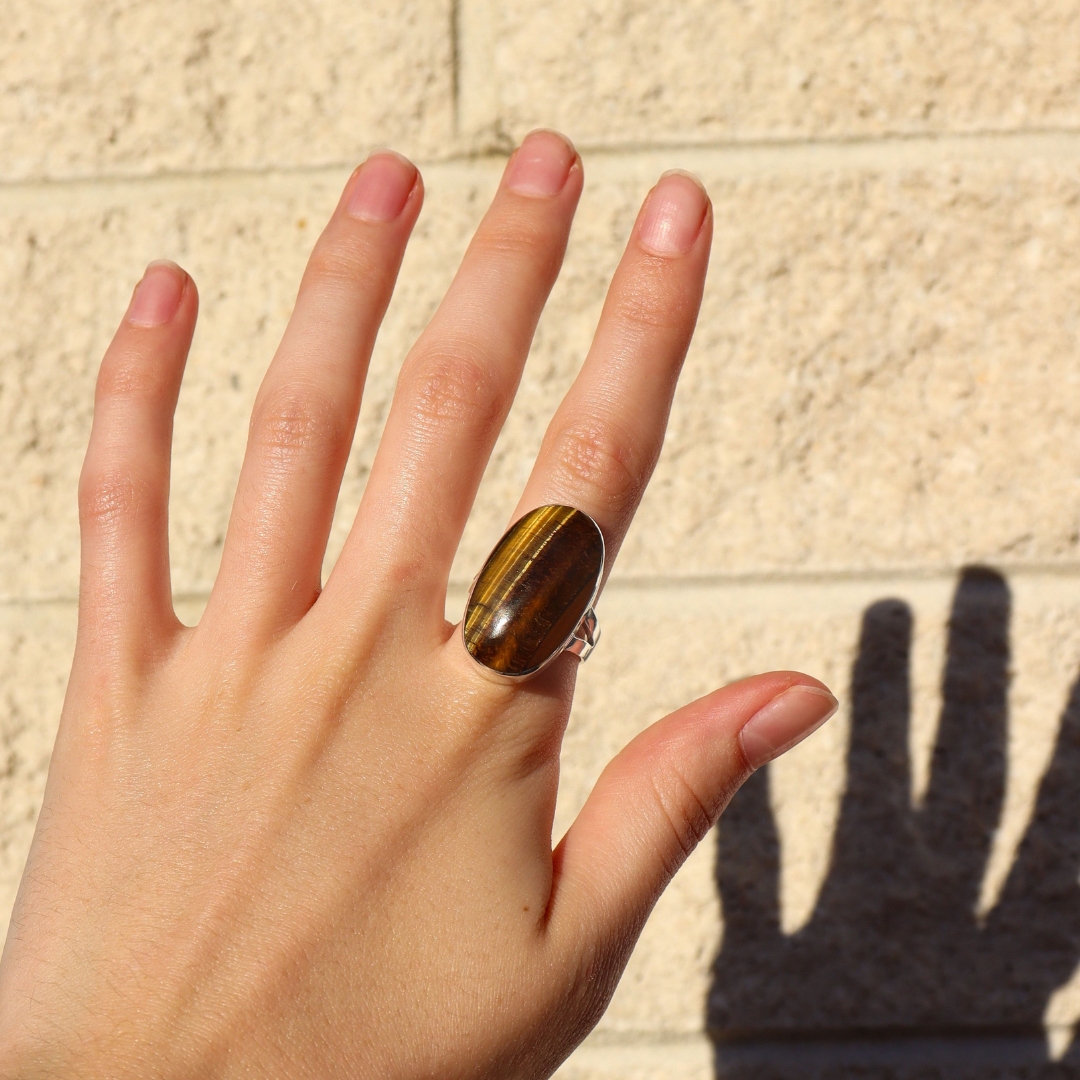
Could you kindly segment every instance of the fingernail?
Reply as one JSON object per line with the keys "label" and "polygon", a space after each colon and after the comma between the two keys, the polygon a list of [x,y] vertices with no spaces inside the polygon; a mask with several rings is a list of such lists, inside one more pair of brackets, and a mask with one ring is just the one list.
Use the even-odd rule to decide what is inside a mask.
{"label": "fingernail", "polygon": [[377,151],[371,155],[361,168],[348,201],[347,208],[349,214],[370,223],[383,223],[392,221],[400,215],[416,182],[417,168],[405,158],[391,151]]}
{"label": "fingernail", "polygon": [[166,260],[150,262],[136,288],[127,313],[128,322],[141,327],[154,327],[168,323],[177,313],[186,283],[186,274],[176,264]]}
{"label": "fingernail", "polygon": [[776,696],[749,719],[740,731],[739,740],[747,761],[753,769],[757,769],[800,742],[819,727],[834,714],[838,706],[837,700],[829,691],[813,686],[800,684],[791,687]]}
{"label": "fingernail", "polygon": [[708,202],[703,186],[692,174],[679,170],[674,170],[664,174],[648,197],[642,218],[639,235],[642,244],[654,253],[662,255],[676,255],[686,253],[693,245],[699,233],[707,210]]}
{"label": "fingernail", "polygon": [[528,135],[513,156],[506,170],[505,180],[508,187],[519,194],[537,197],[549,197],[558,194],[564,186],[576,158],[576,152],[567,139],[557,133],[546,130],[537,130]]}

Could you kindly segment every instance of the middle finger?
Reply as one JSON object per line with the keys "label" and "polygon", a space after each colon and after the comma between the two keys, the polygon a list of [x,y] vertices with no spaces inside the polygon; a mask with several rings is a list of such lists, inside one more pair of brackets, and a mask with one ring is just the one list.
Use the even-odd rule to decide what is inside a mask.
{"label": "middle finger", "polygon": [[[436,626],[441,626],[449,569],[486,464],[514,396],[541,310],[559,271],[582,184],[581,158],[560,135],[540,130],[530,135],[510,160],[494,200],[471,243],[446,297],[404,364],[384,433],[354,527],[326,588],[327,596],[369,587],[370,576],[360,569],[379,566],[381,579],[396,592],[395,602],[429,608]],[[344,603],[345,610],[359,610],[355,604]]]}

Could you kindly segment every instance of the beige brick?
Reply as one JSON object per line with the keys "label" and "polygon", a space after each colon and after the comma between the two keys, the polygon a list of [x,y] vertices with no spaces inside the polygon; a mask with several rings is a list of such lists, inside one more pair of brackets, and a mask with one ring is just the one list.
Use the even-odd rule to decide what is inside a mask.
{"label": "beige brick", "polygon": [[494,141],[518,137],[535,125],[560,127],[586,145],[772,140],[920,132],[1005,130],[1075,126],[1080,118],[1080,58],[1073,46],[1080,26],[1080,14],[1069,0],[996,4],[981,0],[942,4],[927,0],[904,4],[893,0],[819,0],[794,7],[779,0],[751,4],[711,0],[661,4],[638,0],[563,1],[539,4],[525,0],[464,0],[462,18],[462,117],[467,128]]}
{"label": "beige brick", "polygon": [[588,346],[605,287],[644,187],[663,167],[685,163],[704,175],[714,198],[717,239],[701,319],[676,400],[663,457],[614,572],[635,577],[738,575],[779,572],[957,565],[980,558],[1013,565],[1076,564],[1080,494],[1072,446],[1080,418],[1076,324],[1080,274],[1075,257],[1080,168],[1049,146],[1036,146],[1028,160],[934,158],[926,146],[913,156],[862,154],[745,156],[687,152],[590,159],[591,181],[563,277],[547,310],[516,409],[496,456],[456,565],[457,580],[468,580],[505,523],[549,414]]}
{"label": "beige brick", "polygon": [[[58,201],[52,193],[17,193],[0,213],[0,322],[9,329],[0,353],[5,393],[0,398],[0,440],[12,468],[0,481],[0,595],[74,597],[77,586],[78,557],[76,483],[92,414],[93,383],[99,361],[145,262],[157,256],[174,258],[191,271],[201,289],[200,320],[178,410],[175,437],[172,527],[175,591],[204,594],[213,582],[243,450],[252,400],[287,319],[307,253],[336,200],[346,174],[334,171],[322,177],[268,179],[251,186],[242,181],[219,180],[193,186],[170,182],[67,189],[69,198]],[[477,217],[478,187],[485,195],[492,178],[482,168],[475,180],[451,169],[448,190],[438,185],[422,220],[371,372],[370,390],[343,499],[342,520],[348,520],[358,500],[402,354],[429,316]]]}
{"label": "beige brick", "polygon": [[[203,313],[177,416],[171,540],[181,618],[193,624],[215,575],[255,390],[288,316],[304,259],[352,164],[374,145],[390,143],[424,161],[428,200],[377,350],[327,558],[332,566],[362,493],[403,354],[431,314],[497,181],[501,159],[453,155],[508,146],[536,124],[564,128],[586,151],[587,189],[566,262],[455,563],[447,614],[459,618],[467,583],[511,513],[550,415],[578,369],[638,203],[659,171],[677,165],[697,170],[713,194],[717,237],[705,303],[658,471],[599,608],[605,639],[581,677],[566,741],[555,833],[567,828],[605,763],[645,725],[715,686],[763,668],[796,667],[821,676],[842,695],[841,715],[770,769],[693,856],[658,903],[600,1028],[558,1072],[566,1080],[633,1078],[1052,1080],[1076,1075],[1079,1048],[1068,1049],[1080,1012],[1076,705],[1066,708],[1080,661],[1080,491],[1071,444],[1080,425],[1078,343],[1080,156],[1080,10],[1068,2],[780,4],[434,0],[345,4],[51,0],[29,5],[0,0],[0,451],[8,465],[0,479],[0,937],[4,930],[37,815],[74,639],[78,552],[75,494],[98,360],[146,259],[177,257],[199,280]],[[942,708],[995,684],[981,667],[942,691],[955,568],[976,560],[1007,568],[1013,597],[1005,730],[963,707],[943,727]],[[862,618],[880,598],[900,597],[914,616],[907,708],[862,713],[858,771],[848,778],[853,676]],[[953,818],[942,818],[934,776],[952,768]],[[945,854],[927,858],[927,822],[947,820]],[[994,826],[982,849],[960,843],[980,815]],[[726,1041],[715,1063],[706,1025]]]}
{"label": "beige brick", "polygon": [[[1075,145],[1037,142],[1011,157],[998,145],[963,162],[926,146],[891,157],[861,150],[829,155],[680,153],[596,158],[565,270],[540,327],[515,408],[494,456],[454,569],[455,581],[469,580],[513,510],[547,421],[585,354],[614,265],[648,181],[668,163],[695,166],[711,184],[717,222],[715,252],[704,308],[658,471],[615,570],[621,577],[710,576],[954,566],[979,558],[1010,566],[1076,565],[1080,495],[1071,446],[1080,422],[1076,321],[1079,170]],[[51,192],[12,191],[0,205],[0,318],[5,326],[1,436],[11,468],[0,481],[0,596],[73,596],[78,578],[74,488],[89,423],[93,372],[142,262],[155,255],[173,256],[192,269],[203,290],[201,323],[178,412],[173,517],[175,588],[182,593],[205,593],[214,578],[253,395],[287,317],[306,252],[345,175],[333,172],[314,176],[69,188],[61,201]],[[378,349],[331,544],[331,562],[358,504],[401,358],[434,307],[498,177],[499,162],[430,167],[429,199]]]}
{"label": "beige brick", "polygon": [[57,177],[204,169],[285,167],[354,161],[373,146],[391,142],[412,153],[435,153],[453,137],[450,0],[386,0],[308,4],[293,0],[254,5],[237,1],[193,0],[179,5],[152,0],[48,0],[32,4],[3,0],[0,15],[0,178]]}
{"label": "beige brick", "polygon": [[[640,578],[956,566],[980,558],[1011,566],[1076,565],[1080,492],[1070,447],[1080,422],[1076,322],[1079,166],[1073,144],[1036,143],[1011,157],[998,146],[962,162],[926,147],[878,161],[867,151],[827,155],[680,153],[590,160],[589,185],[564,272],[543,319],[513,413],[494,456],[454,569],[457,582],[469,580],[513,510],[547,421],[584,355],[615,263],[647,184],[665,164],[690,164],[707,178],[716,204],[715,256],[699,328],[677,397],[665,451],[615,574]],[[303,261],[345,174],[315,176],[70,188],[62,201],[51,192],[12,191],[0,205],[0,318],[5,326],[1,436],[11,468],[0,481],[0,596],[73,596],[78,578],[74,488],[89,423],[94,370],[142,262],[158,254],[177,257],[203,287],[201,323],[178,412],[173,517],[175,588],[182,593],[205,593],[214,577],[254,393],[289,312]],[[401,358],[433,309],[498,177],[499,162],[430,167],[429,199],[376,355],[331,545],[333,560],[359,501]]]}
{"label": "beige brick", "polygon": [[[566,821],[608,752],[632,733],[621,726],[641,725],[707,687],[755,670],[793,666],[821,676],[840,693],[846,707],[842,715],[771,769],[771,803],[780,847],[778,918],[788,933],[833,934],[837,967],[798,975],[817,979],[824,999],[826,985],[851,976],[868,980],[887,1001],[893,973],[879,970],[882,949],[901,948],[912,965],[926,964],[924,943],[904,938],[905,926],[899,917],[851,940],[820,905],[846,885],[829,874],[839,854],[831,851],[846,778],[844,760],[850,714],[850,670],[863,611],[881,597],[900,596],[912,606],[915,624],[909,752],[924,769],[933,749],[941,700],[942,629],[952,595],[948,582],[873,582],[819,587],[748,586],[744,589],[660,591],[650,600],[635,589],[613,590],[602,607],[608,655],[597,652],[598,671],[584,672],[579,702],[567,740],[561,821]],[[982,893],[992,918],[1005,879],[1032,814],[1037,786],[1050,758],[1061,712],[1080,659],[1080,639],[1073,623],[1075,585],[1049,579],[1017,579],[1014,588],[1012,680],[1008,726],[1008,774],[999,826],[984,864],[968,851],[957,857],[973,859],[972,898]],[[659,904],[600,1028],[610,1032],[688,1032],[699,1030],[717,935],[703,857],[682,872],[689,879]],[[1035,881],[1053,876],[1053,865],[1041,865],[1032,879],[1030,897],[1007,901],[1033,923],[1053,927],[1062,915],[1049,897],[1040,901]],[[904,904],[914,868],[897,865],[870,886]],[[753,1001],[755,972],[729,963],[727,973],[748,980],[723,986],[730,1000]],[[1070,834],[1041,839],[1066,869],[1073,854]],[[1080,956],[1060,955],[1060,983],[1066,983]],[[999,938],[994,946],[1015,961],[1016,944]],[[848,810],[854,815],[872,812],[859,798]],[[779,986],[779,1000],[801,988]],[[1050,1002],[1036,1001],[1036,1023]],[[971,740],[987,738],[980,727],[971,727]],[[787,1019],[782,1012],[769,1018],[779,1028]],[[1080,1015],[1074,992],[1070,1021]],[[921,972],[932,984],[938,975],[932,970]],[[1077,769],[1065,750],[1065,768]]]}
{"label": "beige brick", "polygon": [[0,707],[0,732],[4,758],[0,784],[0,937],[6,936],[8,920],[38,814],[68,674],[75,633],[75,606],[70,604],[47,605],[0,605],[0,686],[4,687]]}
{"label": "beige brick", "polygon": [[[849,704],[848,685],[863,611],[884,596],[898,596],[912,606],[915,630],[911,675],[912,707],[908,741],[914,765],[911,789],[917,795],[932,752],[941,698],[943,629],[954,587],[949,578],[789,584],[653,587],[613,584],[599,606],[605,633],[603,646],[581,673],[577,700],[566,739],[556,834],[571,821],[606,761],[644,726],[710,688],[757,670],[794,666],[825,678]],[[1017,575],[1013,582],[1012,648],[1007,780],[1000,826],[973,895],[982,890],[984,910],[992,911],[1031,816],[1038,784],[1053,751],[1062,706],[1080,659],[1080,634],[1073,615],[1080,601],[1080,580],[1049,575]],[[657,906],[599,1031],[598,1038],[688,1037],[701,1030],[714,955],[725,939],[713,875],[715,845],[711,840],[700,847]],[[9,758],[0,791],[4,817],[0,909],[7,915],[35,818],[73,641],[74,609],[70,604],[3,607],[2,679],[7,691],[2,727]],[[771,769],[772,804],[780,845],[779,919],[789,933],[809,925],[829,877],[830,851],[845,779],[844,755],[850,718],[847,711]],[[1063,1025],[1080,1017],[1080,1002],[1075,985],[1054,1000],[1054,1020]],[[1033,925],[1046,918],[1035,895],[1027,913]],[[903,888],[904,867],[896,867],[896,879],[878,882],[884,889]],[[181,605],[185,622],[198,619],[198,602]],[[728,994],[753,996],[754,986],[731,985]],[[453,612],[463,599],[456,589],[448,605]],[[1064,842],[1056,854],[1067,861],[1070,848]]]}
{"label": "beige brick", "polygon": [[[863,615],[872,604],[887,597],[899,597],[912,611],[914,626],[910,671],[911,715],[902,718],[912,773],[902,808],[926,798],[927,776],[940,728],[945,640],[955,583],[945,578],[645,588],[614,583],[600,602],[603,644],[582,672],[564,748],[556,836],[571,822],[606,762],[643,727],[713,687],[757,671],[780,668],[802,669],[824,679],[842,697],[841,715],[770,768],[770,804],[780,850],[775,916],[783,933],[830,934],[837,966],[799,975],[821,990],[850,976],[879,980],[884,1001],[897,972],[878,970],[891,944],[926,979],[949,982],[926,958],[926,939],[905,936],[911,932],[899,915],[852,940],[830,899],[848,883],[829,874],[838,856],[833,847],[847,777],[845,761],[851,720],[851,679]],[[1013,581],[1007,727],[994,736],[977,713],[958,713],[970,730],[960,745],[945,744],[952,759],[984,744],[997,747],[983,764],[992,783],[996,768],[1008,764],[993,841],[985,852],[957,850],[972,907],[981,899],[983,918],[1019,911],[1027,924],[1060,931],[1061,911],[1036,883],[1068,873],[1074,840],[1060,807],[1042,804],[1050,825],[1028,836],[1045,845],[1046,862],[1031,875],[1031,896],[1002,892],[1034,813],[1039,784],[1054,754],[1060,718],[1080,660],[1080,634],[1073,616],[1080,598],[1080,581],[1048,575],[1017,575]],[[703,1029],[713,961],[726,939],[713,876],[716,842],[711,838],[692,856],[655,909],[598,1032],[601,1038],[687,1037]],[[1060,950],[1057,982],[1036,999],[1034,991],[1022,1003],[1061,1026],[1080,1019],[1080,979],[1069,979],[1080,958]],[[869,904],[877,894],[902,907],[910,902],[910,881],[917,868],[898,864],[869,884]],[[724,990],[732,1000],[753,1003],[760,995],[753,973],[729,962]],[[859,843],[873,842],[866,797],[855,791],[847,820]],[[1080,782],[1066,742],[1053,763],[1073,788]],[[999,955],[1016,963],[1015,943],[1006,935],[994,939]],[[785,987],[778,968],[776,997],[807,989],[802,984]],[[791,1020],[781,1010],[770,1017],[777,1028]],[[966,909],[948,914],[962,922],[975,916]],[[964,680],[984,677],[968,669]],[[1029,846],[1024,865],[1033,870]],[[894,776],[904,777],[899,759]]]}
{"label": "beige brick", "polygon": [[708,1040],[700,1038],[663,1042],[634,1042],[627,1044],[613,1044],[602,1039],[587,1040],[555,1074],[557,1080],[710,1080],[714,1077],[712,1048]]}

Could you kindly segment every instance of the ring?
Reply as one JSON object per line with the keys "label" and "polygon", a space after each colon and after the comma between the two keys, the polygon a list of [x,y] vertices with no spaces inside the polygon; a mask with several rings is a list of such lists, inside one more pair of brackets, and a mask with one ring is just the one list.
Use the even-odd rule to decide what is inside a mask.
{"label": "ring", "polygon": [[604,538],[596,522],[585,512],[565,505],[546,505],[531,511],[510,527],[497,544],[472,583],[462,623],[462,636],[467,651],[476,662],[502,678],[517,680],[536,675],[564,651],[586,660],[601,636],[593,608],[603,576],[605,552]]}

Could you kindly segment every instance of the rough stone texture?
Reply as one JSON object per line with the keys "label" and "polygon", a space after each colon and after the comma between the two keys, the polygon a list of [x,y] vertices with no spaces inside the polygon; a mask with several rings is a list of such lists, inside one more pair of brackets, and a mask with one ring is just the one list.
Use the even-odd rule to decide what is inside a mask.
{"label": "rough stone texture", "polygon": [[704,1038],[653,1043],[614,1044],[601,1038],[588,1039],[556,1074],[559,1080],[705,1080],[714,1076],[712,1047]]}
{"label": "rough stone texture", "polygon": [[[1040,143],[1036,157],[940,157],[919,168],[906,157],[875,168],[857,156],[828,168],[778,157],[734,166],[712,151],[692,159],[712,188],[717,224],[714,261],[699,329],[675,405],[666,451],[614,573],[637,578],[948,567],[983,558],[1004,566],[1076,565],[1080,498],[1071,439],[1080,422],[1078,339],[1080,162]],[[74,596],[77,577],[76,526],[72,496],[88,427],[95,366],[143,260],[159,253],[179,258],[202,285],[202,317],[178,413],[173,522],[175,586],[180,593],[204,593],[212,583],[246,432],[246,413],[288,313],[303,260],[345,174],[105,187],[62,202],[43,195],[0,198],[0,308],[5,326],[0,436],[13,467],[0,481],[0,596]],[[641,197],[661,160],[598,159],[562,277],[543,320],[513,413],[496,451],[453,573],[468,582],[507,523],[549,416],[587,349],[606,285]],[[361,494],[401,358],[431,312],[498,176],[496,163],[429,167],[429,199],[378,349],[331,546],[339,549]]]}
{"label": "rough stone texture", "polygon": [[74,645],[76,608],[73,604],[0,605],[0,742],[3,758],[0,774],[0,933],[5,933],[44,789],[52,743],[55,734]]}
{"label": "rough stone texture", "polygon": [[[147,259],[161,256],[181,261],[201,287],[200,319],[176,420],[171,524],[176,592],[205,594],[213,581],[247,433],[247,419],[255,393],[287,319],[307,254],[347,175],[336,171],[326,176],[207,181],[193,186],[168,182],[75,189],[72,198],[59,202],[52,194],[0,196],[0,322],[9,330],[0,346],[0,443],[10,467],[0,480],[0,597],[75,597],[78,562],[75,487],[92,415],[92,392],[98,362]],[[478,215],[477,203],[491,185],[490,168],[471,178],[450,166],[417,230],[371,373],[370,390],[343,499],[334,543],[339,546],[360,495],[403,353],[430,315]]]}
{"label": "rough stone texture", "polygon": [[[747,162],[745,175],[710,153],[689,160],[705,177],[715,202],[716,228],[713,263],[697,335],[678,392],[663,458],[614,572],[625,575],[737,575],[798,569],[843,571],[958,564],[984,558],[1011,565],[1076,562],[1080,501],[1072,443],[1078,396],[1064,389],[1078,384],[1076,328],[1080,273],[1075,257],[1080,168],[1073,161],[937,161],[923,168],[904,161],[874,168],[853,160],[850,169]],[[507,513],[545,419],[588,343],[606,281],[644,185],[617,157],[599,160],[564,280],[548,308],[534,362],[479,506],[498,494]],[[502,526],[475,514],[457,569],[466,581]],[[522,431],[526,410],[536,415],[534,431]]]}
{"label": "rough stone texture", "polygon": [[468,129],[492,138],[518,138],[535,125],[558,126],[588,145],[783,139],[905,132],[995,130],[1076,125],[1080,117],[1080,57],[1073,46],[1080,27],[1080,11],[1068,0],[996,4],[989,0],[899,3],[894,0],[819,0],[794,6],[783,1],[693,0],[676,4],[633,0],[568,0],[539,4],[526,0],[470,0],[463,11],[462,119]]}
{"label": "rough stone texture", "polygon": [[[675,587],[610,586],[598,607],[605,638],[580,675],[575,709],[566,738],[556,836],[568,826],[603,766],[642,727],[716,685],[765,668],[798,668],[815,673],[837,689],[845,703],[841,715],[770,769],[769,805],[779,840],[779,892],[761,904],[773,903],[780,928],[791,934],[810,926],[827,890],[850,888],[851,877],[831,851],[848,775],[845,762],[851,719],[851,683],[864,613],[879,601],[895,597],[910,608],[914,626],[909,669],[911,706],[895,717],[900,745],[910,756],[910,777],[897,770],[902,798],[897,821],[911,799],[926,800],[935,743],[956,757],[956,734],[942,724],[944,654],[954,658],[945,714],[962,735],[959,745],[987,745],[988,757],[969,764],[978,777],[997,778],[1006,759],[1009,768],[990,812],[1001,822],[984,848],[959,842],[954,852],[971,908],[1017,912],[1020,922],[1051,928],[1059,910],[1033,884],[1068,871],[1075,831],[1066,819],[1053,837],[1029,831],[1041,779],[1053,760],[1068,792],[1080,785],[1080,766],[1056,745],[1063,710],[1080,664],[1080,630],[1073,615],[1080,602],[1080,585],[1056,575],[1018,575],[1012,579],[1008,695],[996,743],[988,742],[982,716],[956,694],[957,639],[946,649],[946,630],[956,586],[952,579],[755,584]],[[660,902],[598,1032],[605,1037],[686,1036],[701,1029],[705,997],[717,944],[732,947],[721,922],[712,875],[713,851],[698,850]],[[822,965],[820,984],[835,982],[847,967],[884,979],[882,952],[890,941],[887,923],[872,932],[860,923],[858,935],[833,951],[833,967]],[[1032,895],[1002,894],[1026,834],[1046,846],[1020,855]],[[871,798],[857,793],[846,809],[859,843],[875,841],[860,824],[876,811]],[[737,1001],[759,992],[752,973],[727,960],[719,973],[736,966],[738,977],[718,984]],[[898,901],[907,880],[901,865],[875,876],[868,886]],[[812,931],[834,947],[847,928],[834,904]],[[1054,1020],[1064,1024],[1080,1019],[1080,995],[1074,987],[1054,1000]],[[1080,962],[1080,940],[1066,936],[1076,951],[1059,949],[1062,986]],[[775,995],[795,1000],[795,975],[780,968],[776,977]],[[1055,983],[1037,1002],[1039,1016],[1049,1008]],[[458,614],[464,596],[454,593],[447,608],[451,618]],[[884,721],[863,706],[861,719],[872,728]],[[935,961],[922,970],[932,979],[945,980]],[[913,927],[910,953],[925,943]],[[1018,961],[1003,933],[1003,957]],[[972,678],[960,658],[961,678]],[[1045,790],[1040,820],[1048,814]]]}
{"label": "rough stone texture", "polygon": [[193,0],[177,5],[145,0],[48,0],[31,4],[2,0],[0,16],[0,179],[107,175],[199,169],[251,169],[351,163],[376,145],[393,142],[409,153],[428,153],[445,144],[453,132],[450,0],[377,0],[360,4],[339,0],[315,4],[292,0],[250,5],[240,0]]}
{"label": "rough stone texture", "polygon": [[[662,897],[601,1027],[559,1072],[565,1078],[1012,1080],[1077,1076],[1070,1034],[1080,1015],[1076,794],[1080,791],[1071,690],[1080,660],[1080,494],[1074,447],[1080,424],[1080,134],[1080,10],[1062,0],[899,5],[878,0],[835,3],[506,3],[484,0],[259,5],[66,0],[23,6],[0,0],[0,490],[0,929],[10,906],[37,812],[73,642],[78,561],[75,486],[89,424],[95,367],[145,261],[176,257],[200,282],[203,312],[177,415],[172,528],[175,588],[190,624],[214,579],[254,393],[287,318],[305,256],[355,160],[378,142],[421,156],[429,197],[376,353],[326,563],[332,565],[360,499],[402,357],[436,305],[497,181],[503,159],[468,154],[506,145],[535,123],[564,127],[585,149],[587,186],[570,250],[454,566],[449,616],[460,618],[464,588],[507,523],[550,414],[579,367],[639,201],[663,169],[694,168],[713,194],[717,242],[703,310],[657,473],[599,607],[605,639],[583,673],[567,739],[556,832],[565,829],[606,761],[642,727],[719,683],[768,667],[806,668],[843,693],[841,715],[752,784]],[[1001,604],[947,631],[959,567],[977,561],[1003,569],[1011,594],[1010,652],[986,644],[1004,633]],[[906,660],[882,628],[911,617],[914,634]],[[961,774],[951,816],[939,812],[949,769]]]}
{"label": "rough stone texture", "polygon": [[[898,597],[911,607],[914,622],[910,722],[905,733],[914,766],[911,787],[917,788],[931,758],[941,705],[944,626],[955,589],[950,579],[805,583],[795,591],[789,583],[650,587],[613,584],[598,605],[605,633],[602,647],[582,670],[574,713],[568,731],[555,835],[567,827],[606,761],[637,732],[672,709],[721,683],[764,668],[797,667],[822,676],[850,703],[849,685],[864,611],[883,598]],[[1029,823],[1040,778],[1053,754],[1060,714],[1080,662],[1079,584],[1050,575],[1017,575],[1012,582],[1011,669],[1005,742],[1010,767],[1003,796],[1002,821],[989,850],[977,854],[971,896],[986,892],[992,907]],[[661,900],[599,1031],[598,1038],[688,1037],[701,1029],[714,956],[732,939],[724,933],[714,877],[715,846],[711,841],[698,850]],[[0,728],[7,754],[0,853],[0,907],[7,912],[32,828],[73,639],[74,607],[68,604],[3,607],[4,708]],[[772,808],[780,844],[779,919],[789,933],[807,927],[829,881],[833,834],[846,782],[845,757],[850,715],[849,709],[770,770]],[[1080,993],[1058,1002],[1056,1017],[1069,1024],[1080,1017]],[[854,943],[872,965],[882,938],[864,933]],[[750,996],[755,984],[744,974],[742,983],[723,983],[728,994]],[[1032,923],[1047,919],[1035,896],[1022,907]],[[199,604],[182,604],[181,615],[189,623],[198,620]],[[451,614],[464,603],[464,594],[456,589],[447,602]],[[1065,778],[1075,787],[1080,779],[1071,761]],[[1063,859],[1066,848],[1058,843],[1047,852]],[[887,875],[874,883],[887,891],[894,883]],[[1069,975],[1080,957],[1063,957]],[[585,1058],[603,1056],[594,1044]],[[1045,863],[1035,868],[1045,875],[1054,867]]]}

